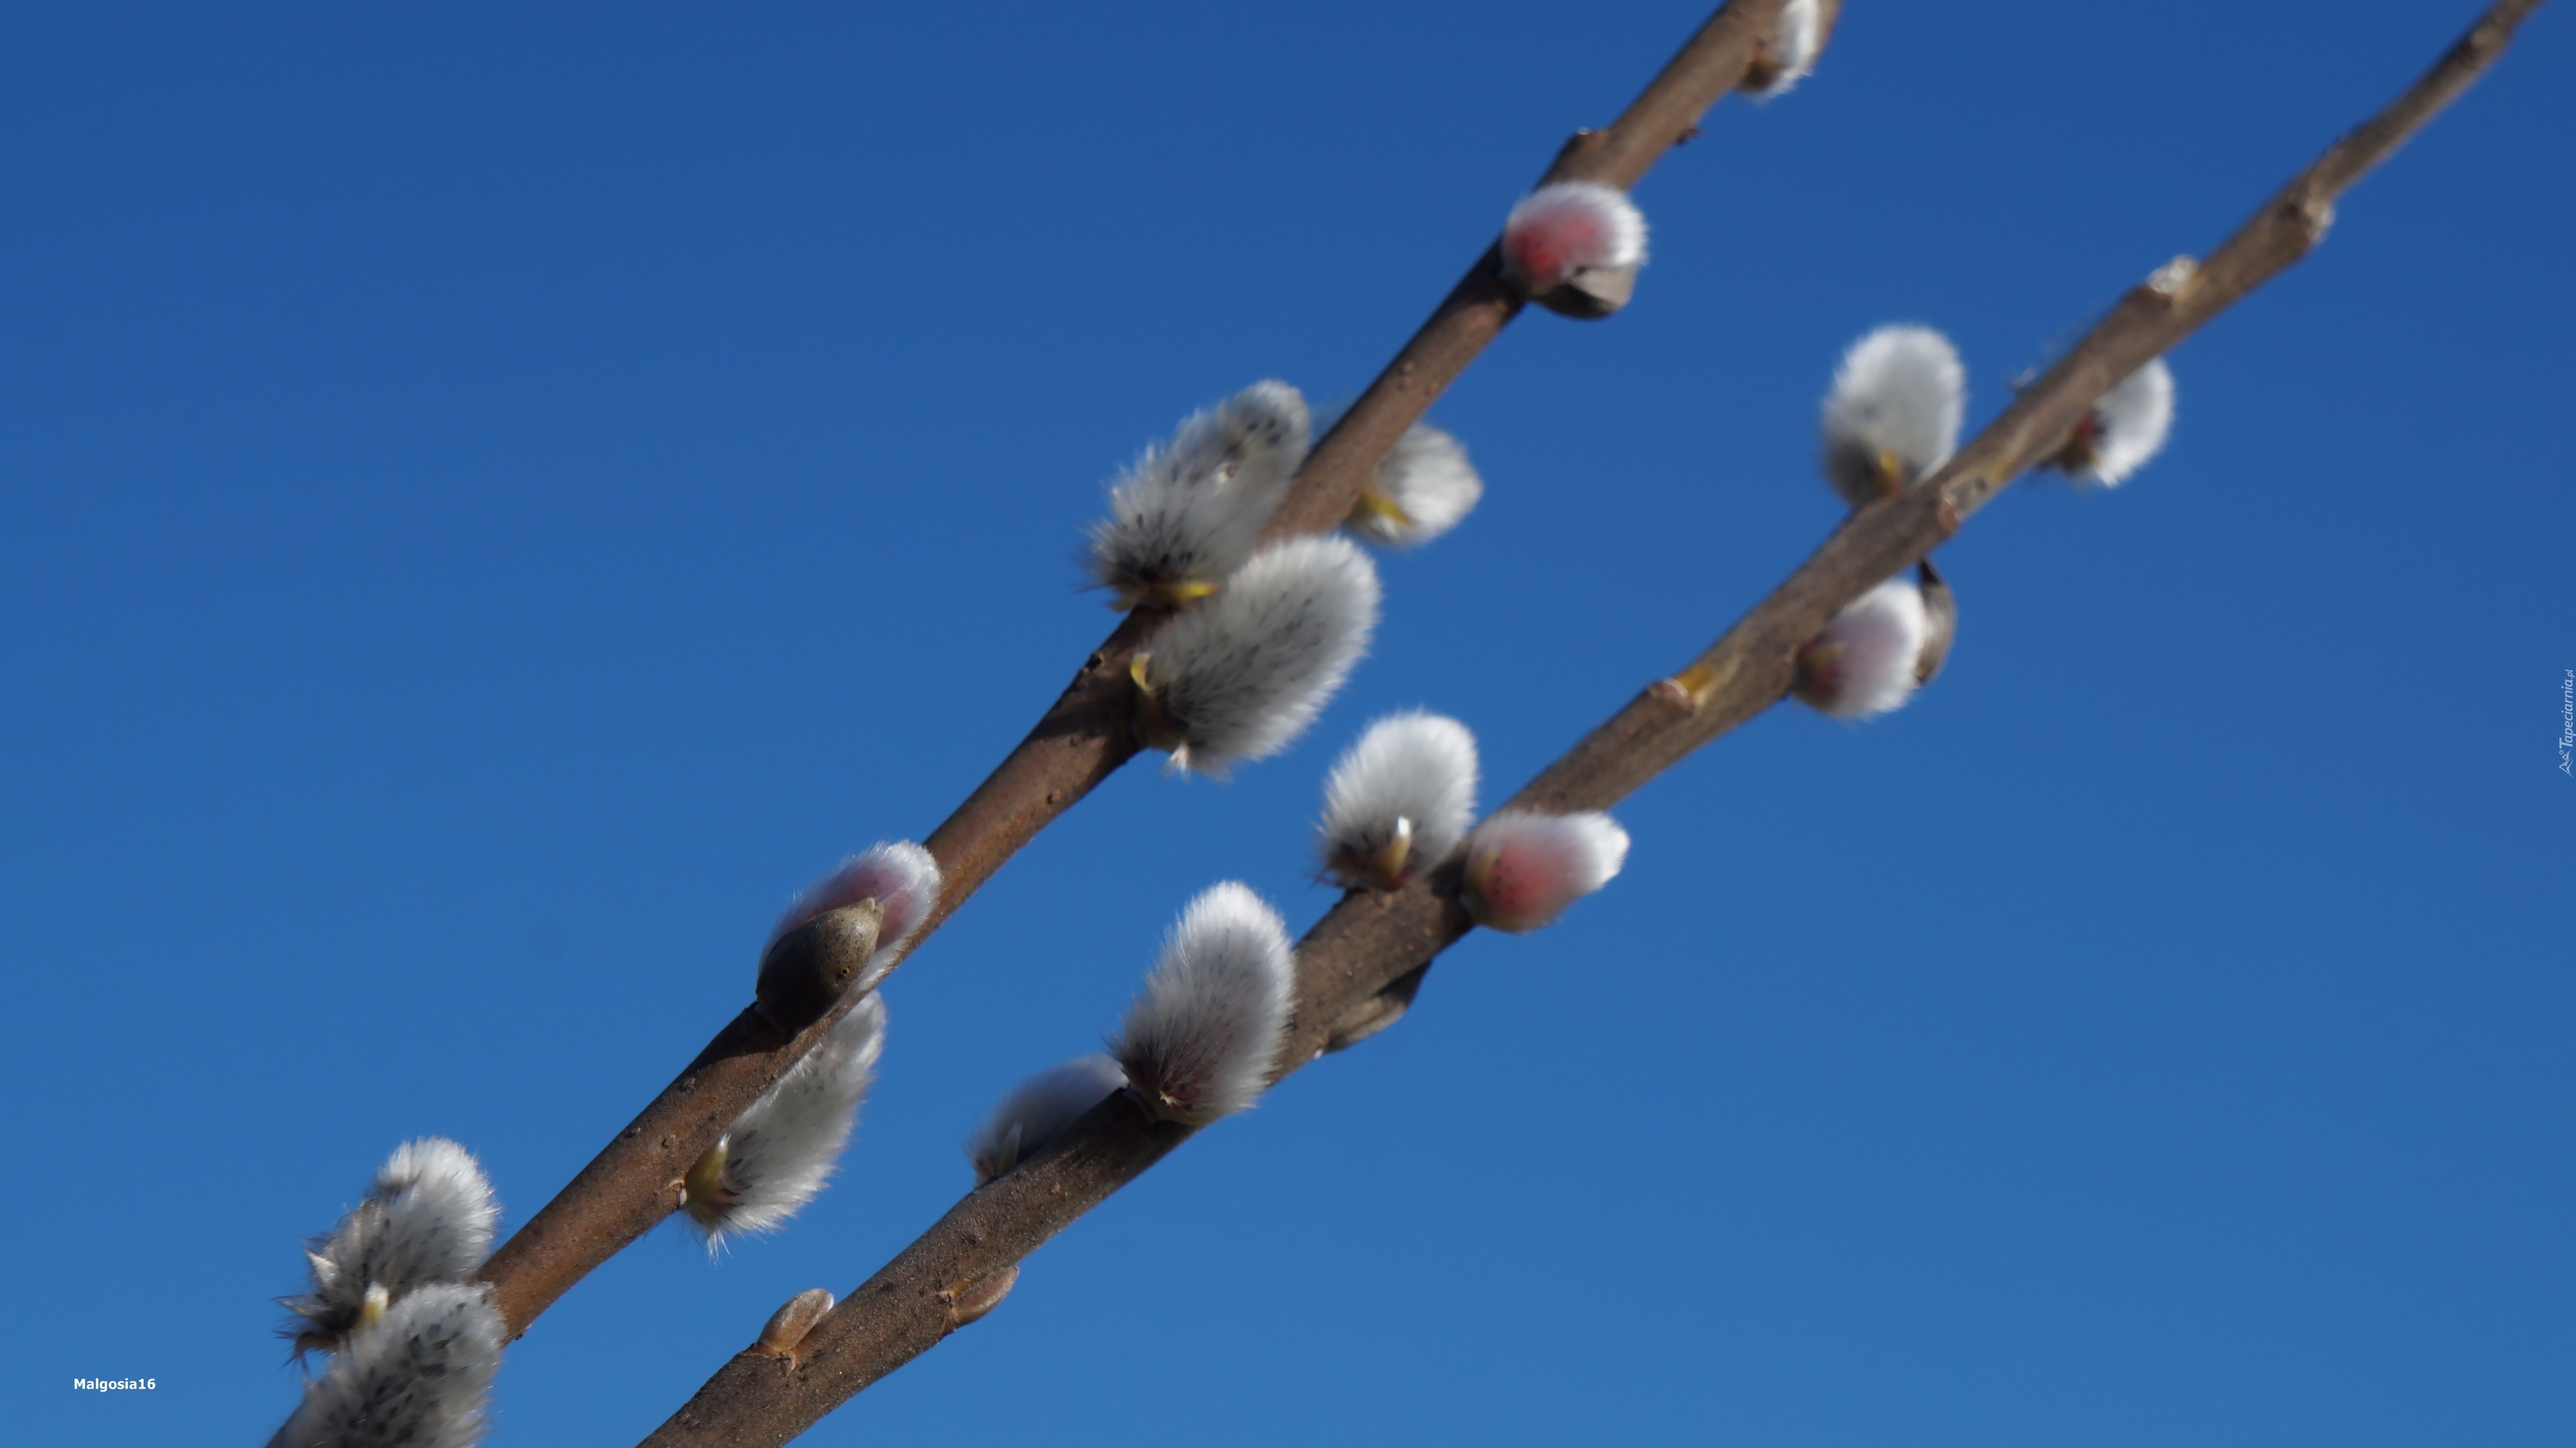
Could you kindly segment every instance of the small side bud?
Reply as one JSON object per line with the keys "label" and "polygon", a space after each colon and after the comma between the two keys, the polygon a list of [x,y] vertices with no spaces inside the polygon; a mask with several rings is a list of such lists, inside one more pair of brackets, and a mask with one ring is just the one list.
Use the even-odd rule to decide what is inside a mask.
{"label": "small side bud", "polygon": [[1344,527],[1373,543],[1405,548],[1423,545],[1450,530],[1481,500],[1482,482],[1455,436],[1426,423],[1410,427],[1381,461],[1372,483],[1363,489]]}
{"label": "small side bud", "polygon": [[2049,462],[2075,480],[2109,487],[2118,485],[2153,458],[2167,442],[2175,411],[2175,383],[2165,359],[2157,356],[2101,396]]}
{"label": "small side bud", "polygon": [[1129,1082],[1117,1062],[1108,1055],[1095,1053],[1071,1060],[1032,1077],[1015,1087],[967,1142],[966,1151],[979,1186],[998,1178],[1042,1150],[1072,1123]]}
{"label": "small side bud", "polygon": [[948,1305],[950,1327],[963,1327],[979,1320],[998,1307],[1016,1284],[1020,1270],[1018,1264],[1010,1264],[961,1287],[944,1290],[941,1295]]}
{"label": "small side bud", "polygon": [[[1915,580],[1899,578],[1883,582],[1840,612],[1797,655],[1792,694],[1829,717],[1852,722],[1888,712],[1904,704],[1918,684],[1932,630],[1924,590]],[[1930,661],[1937,670],[1940,656]]]}
{"label": "small side bud", "polygon": [[823,912],[874,899],[883,910],[876,943],[852,989],[871,990],[897,965],[940,900],[942,877],[937,862],[922,845],[907,840],[879,843],[847,861],[795,898],[773,932],[773,941]]}
{"label": "small side bud", "polygon": [[871,993],[857,1001],[830,1033],[746,1110],[684,1176],[682,1210],[706,1238],[711,1256],[728,1235],[776,1230],[819,1193],[832,1174],[850,1136],[883,1047],[886,1016],[882,997]]}
{"label": "small side bud", "polygon": [[381,1319],[396,1300],[425,1285],[468,1280],[489,1254],[499,1211],[489,1181],[470,1152],[453,1141],[428,1136],[399,1146],[376,1175],[369,1196],[343,1218],[332,1234],[307,1246],[313,1291],[281,1302],[296,1316],[281,1332],[293,1340],[296,1352],[340,1350],[352,1332]]}
{"label": "small side bud", "polygon": [[1545,185],[1523,197],[1507,216],[1501,246],[1504,269],[1537,303],[1561,314],[1586,319],[1604,317],[1622,308],[1632,296],[1637,271],[1646,261],[1647,223],[1625,192],[1593,182],[1577,181]]}
{"label": "small side bud", "polygon": [[1766,101],[1789,92],[1800,79],[1811,73],[1822,48],[1826,30],[1823,0],[1788,0],[1772,33],[1759,42],[1739,87],[1757,101]]}
{"label": "small side bud", "polygon": [[1474,735],[1456,720],[1416,710],[1379,720],[1336,762],[1327,784],[1325,811],[1317,836],[1324,869],[1345,886],[1393,890],[1446,856],[1473,823],[1478,772]]}
{"label": "small side bud", "polygon": [[1088,567],[1096,582],[1114,592],[1114,606],[1174,608],[1212,593],[1249,558],[1308,450],[1311,422],[1308,406],[1298,390],[1281,381],[1264,381],[1186,420],[1170,442],[1148,451],[1110,487],[1108,518],[1091,525]]}
{"label": "small side bud", "polygon": [[1822,409],[1823,449],[1819,466],[1826,481],[1854,508],[1903,491],[1940,466],[1954,451],[1963,419],[1966,392],[1964,371],[1955,348],[1941,333],[1920,326],[1888,326],[1864,336],[1845,353]]}
{"label": "small side bud", "polygon": [[1349,1008],[1330,1026],[1320,1054],[1342,1051],[1383,1031],[1405,1015],[1416,996],[1428,967],[1428,963],[1417,967],[1371,996]]}
{"label": "small side bud", "polygon": [[2150,274],[2145,283],[2150,290],[2169,300],[2177,299],[2195,283],[2199,268],[2196,258],[2184,253],[2176,256]]}
{"label": "small side bud", "polygon": [[1574,901],[1597,890],[1621,870],[1630,843],[1627,833],[1605,813],[1585,812],[1558,816],[1507,810],[1486,821],[1470,837],[1462,902],[1479,925],[1514,933],[1533,931],[1551,923]]}
{"label": "small side bud", "polygon": [[319,1379],[308,1384],[304,1401],[270,1441],[273,1448],[468,1448],[483,1437],[486,1403],[507,1334],[501,1315],[483,1284],[432,1283],[402,1295],[375,1322],[353,1333],[346,1347]]}
{"label": "small side bud", "polygon": [[755,1000],[761,1015],[782,1032],[793,1035],[824,1016],[858,980],[877,945],[883,913],[880,903],[872,899],[861,899],[808,918],[776,939],[763,954],[756,982]]}
{"label": "small side bud", "polygon": [[1314,718],[1365,649],[1378,614],[1380,590],[1374,567],[1360,549],[1340,536],[1294,538],[1264,549],[1229,580],[1220,596],[1167,624],[1130,666],[1138,691],[1136,726],[1146,746],[1170,750],[1174,767],[1218,775],[1236,761],[1264,758],[1286,747]]}
{"label": "small side bud", "polygon": [[821,1319],[833,1309],[836,1299],[828,1289],[814,1288],[798,1293],[779,1308],[763,1326],[752,1350],[770,1356],[794,1359],[799,1356],[797,1349]]}
{"label": "small side bud", "polygon": [[1293,950],[1279,916],[1244,884],[1226,881],[1197,896],[1175,926],[1110,1047],[1136,1098],[1152,1115],[1197,1126],[1250,1107],[1265,1088],[1283,1041],[1293,997]]}
{"label": "small side bud", "polygon": [[1916,663],[1915,676],[1918,686],[1930,683],[1943,667],[1956,635],[1957,609],[1954,592],[1927,557],[1917,565],[1917,583],[1926,615],[1925,639]]}

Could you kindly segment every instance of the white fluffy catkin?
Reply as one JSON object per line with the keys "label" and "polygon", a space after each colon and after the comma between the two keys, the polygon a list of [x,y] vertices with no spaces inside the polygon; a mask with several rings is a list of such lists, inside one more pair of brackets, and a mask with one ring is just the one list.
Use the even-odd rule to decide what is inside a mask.
{"label": "white fluffy catkin", "polygon": [[881,996],[872,993],[858,1001],[830,1034],[739,1116],[725,1135],[694,1164],[685,1179],[685,1212],[707,1240],[711,1255],[728,1235],[776,1230],[822,1190],[848,1140],[883,1047],[886,1016]]}
{"label": "white fluffy catkin", "polygon": [[487,1399],[507,1334],[503,1318],[484,1284],[437,1283],[420,1287],[397,1300],[379,1319],[357,1330],[320,1379],[307,1384],[305,1400],[271,1439],[271,1448],[469,1448],[483,1437]]}
{"label": "white fluffy catkin", "polygon": [[1470,835],[1462,902],[1479,925],[1514,933],[1530,932],[1553,922],[1573,901],[1594,892],[1621,871],[1630,843],[1629,836],[1610,816],[1597,812],[1551,815],[1514,810],[1494,815]]}
{"label": "white fluffy catkin", "polygon": [[1417,423],[1405,431],[1378,466],[1373,482],[1362,491],[1345,526],[1360,537],[1379,544],[1407,548],[1427,543],[1455,527],[1479,502],[1484,486],[1456,437],[1431,425]]}
{"label": "white fluffy catkin", "polygon": [[979,1185],[1000,1177],[1042,1149],[1070,1124],[1128,1083],[1117,1061],[1104,1054],[1095,1053],[1070,1060],[1023,1081],[1007,1095],[965,1145]]}
{"label": "white fluffy catkin", "polygon": [[879,900],[883,910],[877,945],[850,990],[863,992],[873,988],[899,961],[939,899],[942,883],[940,867],[924,847],[909,840],[879,843],[849,859],[795,898],[772,932],[771,943],[820,915],[865,899]]}
{"label": "white fluffy catkin", "polygon": [[1308,451],[1311,420],[1303,395],[1284,382],[1265,381],[1189,418],[1166,445],[1151,448],[1110,487],[1109,517],[1091,525],[1089,569],[1099,584],[1113,590],[1117,607],[1174,606],[1211,593],[1249,557]]}
{"label": "white fluffy catkin", "polygon": [[1786,94],[1801,79],[1811,73],[1822,46],[1824,31],[1821,0],[1790,0],[1781,13],[1773,33],[1761,43],[1749,65],[1741,88],[1759,102]]}
{"label": "white fluffy catkin", "polygon": [[1964,413],[1966,376],[1955,348],[1940,332],[1918,326],[1887,326],[1867,334],[1846,351],[1823,406],[1821,472],[1833,489],[1855,507],[1904,490],[1940,465],[1954,452]]}
{"label": "white fluffy catkin", "polygon": [[1627,271],[1645,264],[1647,227],[1641,213],[1624,191],[1594,182],[1572,181],[1542,186],[1519,199],[1506,218],[1501,246],[1505,267],[1533,296],[1543,296],[1591,271]]}
{"label": "white fluffy catkin", "polygon": [[1465,834],[1474,817],[1478,774],[1477,747],[1472,733],[1459,721],[1420,710],[1380,719],[1339,758],[1329,777],[1317,844],[1324,868],[1345,886],[1392,889],[1444,858]]}
{"label": "white fluffy catkin", "polygon": [[283,1302],[296,1317],[286,1330],[300,1352],[315,1348],[332,1350],[373,1313],[425,1284],[466,1281],[488,1256],[499,1211],[490,1184],[471,1153],[453,1141],[427,1136],[400,1146],[377,1173],[369,1196],[343,1218],[331,1235],[307,1247],[314,1290]]}
{"label": "white fluffy catkin", "polygon": [[2058,460],[2072,478],[2114,487],[2141,468],[2161,450],[2169,434],[2175,411],[2175,383],[2165,359],[2156,357],[2111,388],[2095,404]]}
{"label": "white fluffy catkin", "polygon": [[1915,580],[1902,576],[1885,581],[1840,612],[1798,652],[1793,694],[1832,718],[1853,721],[1888,712],[1904,704],[1918,685],[1918,670],[1930,626],[1921,586]]}
{"label": "white fluffy catkin", "polygon": [[1135,1095],[1148,1111],[1169,1119],[1200,1125],[1249,1107],[1264,1090],[1284,1038],[1294,990],[1293,952],[1282,921],[1249,887],[1226,881],[1197,896],[1168,935],[1160,955],[1110,1046]]}
{"label": "white fluffy catkin", "polygon": [[1359,548],[1339,535],[1289,539],[1266,548],[1229,579],[1220,595],[1169,623],[1134,660],[1140,734],[1149,746],[1171,750],[1173,766],[1215,775],[1237,762],[1277,753],[1308,725],[1364,651],[1378,615],[1380,588],[1373,564]]}

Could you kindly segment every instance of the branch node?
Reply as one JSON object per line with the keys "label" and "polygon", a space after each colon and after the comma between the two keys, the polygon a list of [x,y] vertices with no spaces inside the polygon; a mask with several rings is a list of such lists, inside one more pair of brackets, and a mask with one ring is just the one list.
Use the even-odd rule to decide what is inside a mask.
{"label": "branch node", "polygon": [[1704,659],[1695,662],[1675,676],[1658,681],[1647,690],[1649,697],[1687,713],[1694,713],[1735,673],[1732,667],[1721,667]]}

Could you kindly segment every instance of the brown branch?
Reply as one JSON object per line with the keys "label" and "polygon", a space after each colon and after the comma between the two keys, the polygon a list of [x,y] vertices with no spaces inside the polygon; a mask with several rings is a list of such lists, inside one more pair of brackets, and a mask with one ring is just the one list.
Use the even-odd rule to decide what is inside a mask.
{"label": "brown branch", "polygon": [[[680,1178],[735,1117],[791,1067],[854,1002],[845,1002],[826,1019],[790,1038],[747,1011],[732,1022],[569,1184],[515,1233],[482,1268],[514,1337],[586,1274],[678,1208]],[[943,894],[915,942],[927,937],[1022,846],[1137,753],[1127,663],[1160,616],[1139,611],[1113,630],[1025,739],[924,843],[943,871]],[[1273,537],[1326,531],[1341,524],[1383,455],[1518,312],[1524,300],[1501,276],[1497,251],[1489,247],[1378,378],[1313,450],[1267,531]],[[1629,187],[1666,151],[1694,131],[1699,116],[1738,82],[1757,41],[1771,27],[1786,0],[1727,0],[1610,129],[1579,134],[1558,157],[1545,179],[1592,179]]]}
{"label": "brown branch", "polygon": [[[1776,703],[1786,691],[1793,652],[1837,610],[1941,543],[2006,483],[2056,450],[2069,428],[2112,384],[2307,253],[2339,193],[2391,152],[2490,65],[2538,0],[2501,0],[2421,81],[2300,174],[2187,279],[2174,267],[2130,295],[1943,470],[1910,494],[1856,512],[1804,565],[1697,660],[1697,691],[1661,680],[1524,788],[1507,806],[1557,811],[1609,807],[1698,746]],[[732,1359],[645,1442],[647,1448],[783,1443],[992,1306],[1027,1255],[1189,1138],[1190,1128],[1150,1121],[1123,1091],[1102,1102],[1037,1157],[976,1190],[834,1309],[798,1345],[792,1362],[751,1350]],[[1299,943],[1297,1013],[1279,1077],[1386,1024],[1403,1011],[1433,957],[1473,927],[1456,898],[1459,864],[1455,855],[1439,871],[1394,893],[1347,893]]]}

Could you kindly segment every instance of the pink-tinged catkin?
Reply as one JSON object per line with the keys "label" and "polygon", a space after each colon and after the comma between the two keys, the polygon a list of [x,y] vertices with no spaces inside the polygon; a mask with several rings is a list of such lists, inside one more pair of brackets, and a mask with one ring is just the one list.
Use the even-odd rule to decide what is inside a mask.
{"label": "pink-tinged catkin", "polygon": [[[1905,703],[1920,683],[1924,651],[1933,634],[1921,584],[1901,576],[1882,583],[1836,615],[1817,636],[1799,650],[1792,691],[1796,698],[1835,719],[1853,721],[1889,712]],[[1946,654],[1947,636],[1940,641]]]}
{"label": "pink-tinged catkin", "polygon": [[1469,837],[1463,903],[1479,925],[1518,934],[1551,924],[1572,902],[1602,887],[1622,869],[1629,845],[1628,834],[1606,814],[1591,811],[1559,816],[1508,810],[1489,819]]}
{"label": "pink-tinged catkin", "polygon": [[2162,449],[2169,435],[2175,412],[2175,383],[2168,364],[2158,356],[2106,391],[2078,424],[2066,446],[2050,461],[2077,481],[2115,487],[2145,465]]}
{"label": "pink-tinged catkin", "polygon": [[1646,262],[1647,227],[1642,214],[1624,192],[1595,182],[1575,181],[1544,185],[1520,199],[1506,218],[1501,245],[1504,270],[1541,304],[1577,316],[1604,316],[1627,303],[1637,270]]}

